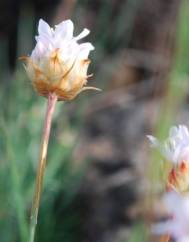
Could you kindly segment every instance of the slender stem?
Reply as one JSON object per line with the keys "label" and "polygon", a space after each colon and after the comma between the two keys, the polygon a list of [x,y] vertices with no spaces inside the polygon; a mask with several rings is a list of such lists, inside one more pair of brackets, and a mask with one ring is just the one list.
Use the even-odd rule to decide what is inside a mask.
{"label": "slender stem", "polygon": [[29,236],[29,242],[34,242],[35,233],[37,222],[38,213],[40,202],[42,188],[43,182],[43,178],[46,164],[46,160],[48,145],[50,132],[52,120],[52,116],[54,111],[56,102],[57,102],[57,98],[56,94],[52,93],[50,93],[48,97],[48,101],[46,114],[45,118],[44,127],[43,133],[41,146],[39,160],[37,173],[35,189],[32,206],[31,213],[30,221]]}

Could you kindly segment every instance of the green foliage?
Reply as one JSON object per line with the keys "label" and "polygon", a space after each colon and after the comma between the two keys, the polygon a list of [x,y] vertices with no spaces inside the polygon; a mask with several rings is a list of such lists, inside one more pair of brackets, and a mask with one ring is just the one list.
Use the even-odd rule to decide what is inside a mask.
{"label": "green foliage", "polygon": [[146,242],[147,240],[147,232],[145,227],[143,223],[139,222],[137,224],[136,223],[134,227],[133,225],[133,229],[131,231],[130,236],[128,240],[128,242]]}
{"label": "green foliage", "polygon": [[[22,71],[18,71],[16,76],[12,81],[10,86],[2,86],[1,91],[1,99],[2,107],[0,117],[0,131],[1,135],[0,146],[1,157],[0,162],[0,220],[1,242],[7,242],[16,241],[23,242],[27,241],[30,208],[34,189],[35,176],[38,159],[38,155],[46,102],[44,98],[38,97],[34,92],[28,80],[25,79],[25,73]],[[39,227],[37,232],[36,241],[74,241],[76,235],[72,232],[76,230],[75,226],[78,225],[78,216],[77,211],[72,210],[72,203],[77,191],[80,179],[83,173],[83,166],[79,169],[74,169],[72,163],[72,151],[74,147],[79,129],[80,121],[76,118],[75,126],[73,128],[65,118],[66,114],[63,103],[58,103],[53,123],[53,129],[49,149],[48,162],[44,182],[44,189],[39,218]],[[69,139],[65,138],[65,133],[69,133]],[[2,92],[5,88],[9,89],[9,92]],[[61,121],[64,117],[64,122]]]}

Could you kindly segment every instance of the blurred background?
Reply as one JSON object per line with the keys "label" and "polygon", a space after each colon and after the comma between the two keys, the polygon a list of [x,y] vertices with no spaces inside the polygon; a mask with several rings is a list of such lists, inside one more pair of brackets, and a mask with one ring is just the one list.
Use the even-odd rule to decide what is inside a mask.
{"label": "blurred background", "polygon": [[162,218],[163,210],[157,201],[165,186],[166,168],[160,161],[159,155],[151,151],[146,138],[146,134],[153,134],[161,138],[166,137],[170,125],[181,123],[189,124],[189,112],[188,108],[189,96],[189,26],[189,2],[185,0],[66,0],[0,0],[0,172],[0,242],[26,242],[28,235],[28,224],[35,179],[41,135],[46,103],[45,99],[36,95],[22,65],[18,60],[19,56],[30,54],[35,44],[34,38],[39,18],[43,18],[52,26],[68,18],[72,19],[75,24],[75,36],[86,26],[92,31],[86,40],[93,43],[96,49],[90,55],[91,62],[89,72],[94,74],[89,84],[103,89],[102,93],[88,92],[82,93],[73,102],[58,103],[54,118],[48,156],[48,163],[45,176],[43,195],[40,210],[36,238],[36,242],[136,242],[159,241],[159,238],[152,237],[149,232],[150,224]]}

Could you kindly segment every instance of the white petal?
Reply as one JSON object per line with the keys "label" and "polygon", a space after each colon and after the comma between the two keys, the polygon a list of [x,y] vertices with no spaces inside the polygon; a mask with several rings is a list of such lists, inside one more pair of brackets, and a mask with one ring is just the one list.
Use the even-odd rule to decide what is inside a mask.
{"label": "white petal", "polygon": [[170,213],[176,213],[178,211],[178,207],[174,205],[176,204],[180,204],[182,201],[182,199],[180,195],[176,192],[173,191],[168,193],[164,196],[163,201],[165,205],[166,205],[167,209],[169,212]]}
{"label": "white petal", "polygon": [[189,147],[187,147],[183,149],[182,159],[188,162],[189,162]]}
{"label": "white petal", "polygon": [[46,49],[45,48],[45,47],[42,42],[38,41],[38,42],[34,50],[32,51],[31,58],[35,61],[39,58],[44,55]]}
{"label": "white petal", "polygon": [[181,125],[182,129],[182,131],[183,137],[188,138],[189,138],[189,133],[188,129],[185,125]]}
{"label": "white petal", "polygon": [[145,136],[148,138],[152,147],[158,147],[159,145],[159,141],[157,140],[158,139],[153,136],[149,135]]}
{"label": "white petal", "polygon": [[48,48],[48,46],[52,43],[51,39],[48,38],[44,36],[39,36],[35,39],[37,39],[37,45],[41,44],[42,46],[43,44],[44,48]]}
{"label": "white petal", "polygon": [[182,161],[179,159],[182,159],[182,151],[181,147],[177,146],[177,148],[176,146],[172,153],[172,161],[176,164],[177,164]]}
{"label": "white petal", "polygon": [[31,57],[34,61],[37,57],[37,59],[43,57],[43,56],[47,56],[49,52],[53,50],[53,47],[51,39],[49,42],[49,38],[46,38],[43,34],[43,36],[41,35],[36,38],[37,39],[37,43],[31,55]]}
{"label": "white petal", "polygon": [[169,135],[170,138],[173,137],[177,136],[179,131],[179,128],[176,126],[174,126],[170,128]]}
{"label": "white petal", "polygon": [[50,27],[44,20],[40,19],[39,21],[38,30],[39,35],[43,35],[52,36],[53,31],[52,30]]}
{"label": "white petal", "polygon": [[179,238],[177,242],[189,242],[189,236],[183,236],[185,237]]}
{"label": "white petal", "polygon": [[71,62],[72,60],[72,62],[76,60],[78,56],[79,50],[79,44],[73,40],[71,42],[70,40],[67,44],[66,42],[66,45],[62,46],[61,50],[61,54],[62,58],[66,61],[66,60],[70,59]]}
{"label": "white petal", "polygon": [[78,36],[74,37],[75,40],[79,40],[87,36],[90,32],[86,27]]}
{"label": "white petal", "polygon": [[74,26],[72,21],[70,20],[66,20],[55,26],[55,38],[60,38],[69,40],[73,38],[73,34]]}
{"label": "white petal", "polygon": [[94,50],[94,46],[90,43],[84,43],[79,45],[80,49],[80,51],[78,57],[78,58],[83,59],[87,59],[90,52],[90,51]]}

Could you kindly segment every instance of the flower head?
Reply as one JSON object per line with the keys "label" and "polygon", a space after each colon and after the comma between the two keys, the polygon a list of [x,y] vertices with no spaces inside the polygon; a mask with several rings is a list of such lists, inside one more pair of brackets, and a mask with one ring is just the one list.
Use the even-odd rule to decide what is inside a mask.
{"label": "flower head", "polygon": [[180,192],[184,192],[188,191],[189,187],[189,132],[186,126],[182,125],[180,125],[177,127],[175,126],[170,129],[169,133],[169,137],[162,143],[159,142],[156,138],[152,136],[148,136],[152,146],[158,148],[164,157],[173,164],[173,165],[169,173],[167,180],[167,189],[170,190],[176,190]]}
{"label": "flower head", "polygon": [[171,127],[171,128],[169,132],[169,136],[162,144],[154,137],[149,135],[148,137],[150,141],[152,146],[158,148],[164,157],[169,161],[174,163],[175,164],[179,164],[183,161],[185,161],[189,163],[189,133],[188,128],[184,125],[179,125],[178,127],[176,126]]}
{"label": "flower head", "polygon": [[171,217],[166,221],[153,226],[153,232],[157,233],[158,234],[169,234],[179,242],[189,241],[189,195],[184,196],[179,194],[175,192],[170,192],[165,195],[165,196],[163,200],[164,203],[168,213]]}
{"label": "flower head", "polygon": [[78,94],[82,91],[86,89],[98,89],[91,87],[83,87],[86,85],[88,76],[87,73],[88,66],[90,62],[88,56],[91,50],[95,50],[92,44],[88,42],[80,44],[77,42],[88,35],[90,31],[88,29],[84,29],[77,37],[73,37],[73,32],[74,28],[72,20],[67,20],[60,23],[61,24],[56,25],[54,29],[49,26],[44,20],[40,19],[38,27],[38,36],[36,36],[36,46],[32,52],[30,57],[22,57],[26,62],[25,69],[35,88],[39,95],[46,96],[50,93],[56,93],[59,100],[71,100]]}

